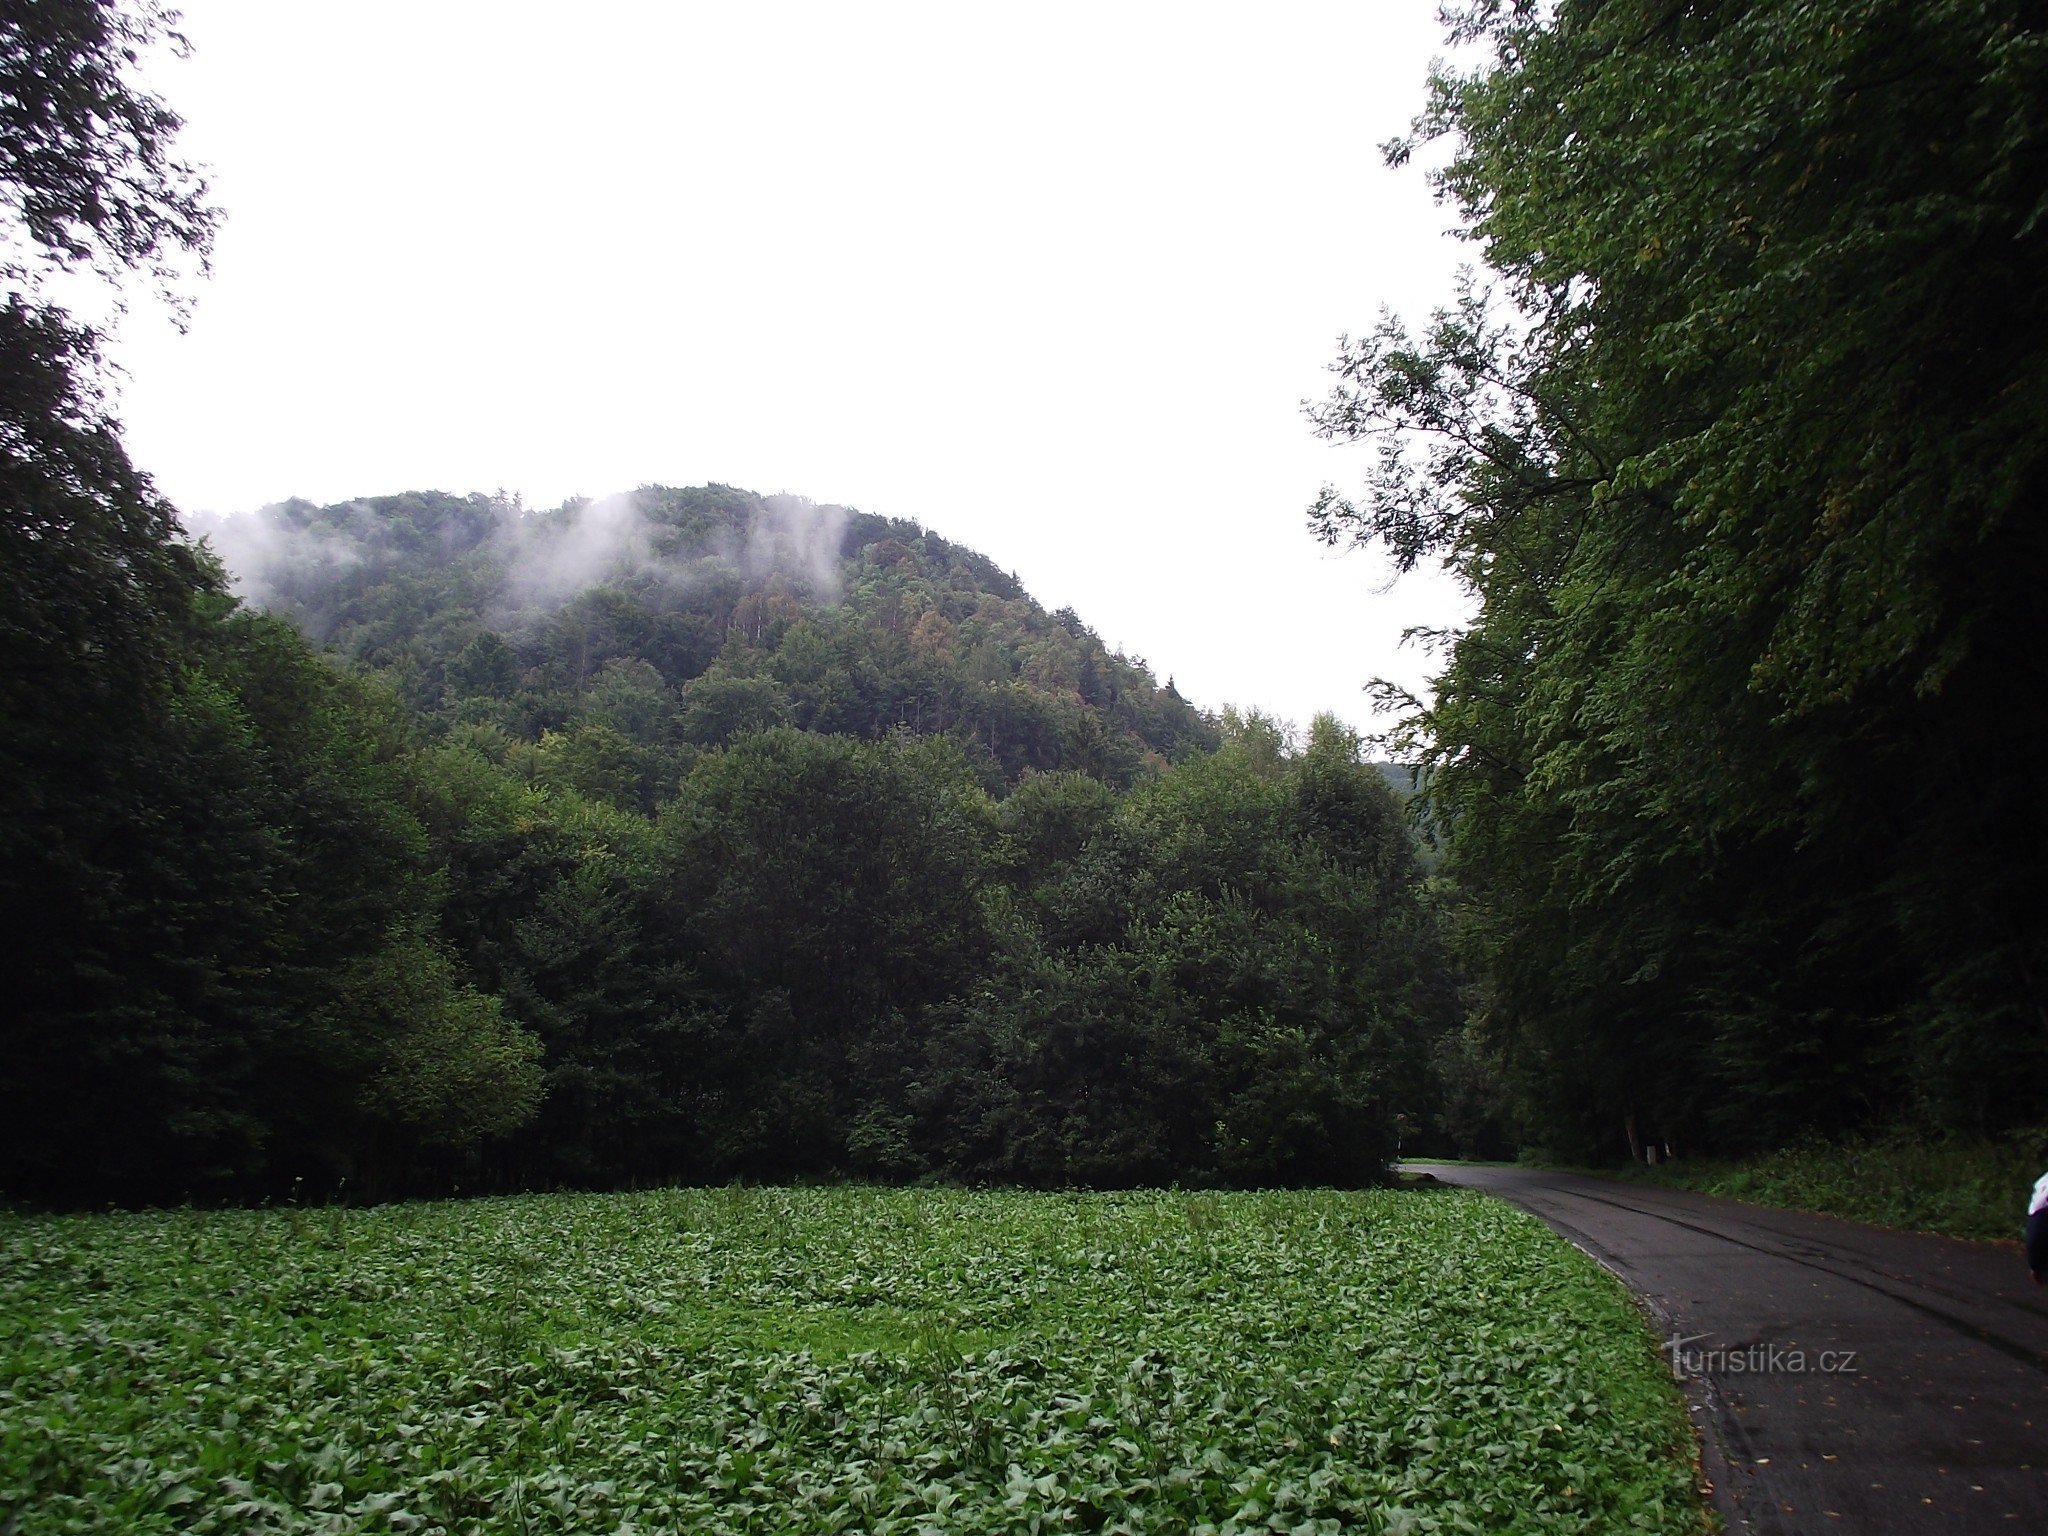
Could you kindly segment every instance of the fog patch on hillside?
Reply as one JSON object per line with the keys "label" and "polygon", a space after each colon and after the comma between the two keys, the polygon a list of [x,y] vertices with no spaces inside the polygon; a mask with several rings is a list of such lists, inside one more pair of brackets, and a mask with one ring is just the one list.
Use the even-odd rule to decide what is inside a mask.
{"label": "fog patch on hillside", "polygon": [[505,553],[504,595],[513,606],[553,611],[601,582],[627,577],[655,563],[649,527],[635,493],[622,493],[540,514],[514,515],[501,524],[497,538]]}
{"label": "fog patch on hillside", "polygon": [[[322,508],[296,499],[244,514],[193,516],[186,526],[223,561],[235,592],[254,606],[290,611],[299,596],[323,590],[361,565],[376,579],[437,565],[476,549],[497,572],[493,628],[550,615],[601,583],[651,580],[680,593],[706,579],[708,569],[724,568],[756,586],[781,578],[828,605],[842,598],[841,549],[852,512],[787,493],[755,499],[743,524],[690,538],[663,508],[661,487],[577,500],[548,511],[528,511],[516,497],[377,497]],[[419,517],[421,500],[433,503],[433,519]]]}
{"label": "fog patch on hillside", "polygon": [[841,593],[840,550],[850,514],[845,506],[819,505],[799,496],[776,495],[763,498],[761,511],[752,524],[740,566],[746,576],[757,581],[778,573],[802,579],[822,602],[837,603]]}
{"label": "fog patch on hillside", "polygon": [[240,514],[201,513],[181,518],[189,537],[204,544],[220,561],[228,574],[231,591],[254,607],[273,608],[286,603],[293,587],[330,582],[336,573],[362,562],[361,539],[333,527],[308,527],[294,520],[291,503]]}

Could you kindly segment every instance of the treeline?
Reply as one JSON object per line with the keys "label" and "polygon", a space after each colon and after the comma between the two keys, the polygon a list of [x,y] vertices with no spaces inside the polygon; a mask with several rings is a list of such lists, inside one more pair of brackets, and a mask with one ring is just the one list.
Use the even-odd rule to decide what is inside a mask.
{"label": "treeline", "polygon": [[535,1123],[499,1153],[502,1175],[522,1182],[845,1174],[895,1179],[928,1176],[1041,1184],[1326,1182],[1372,1178],[1391,1149],[1394,1110],[1419,1098],[1426,1048],[1446,1022],[1441,968],[1398,807],[1342,731],[1325,723],[1301,755],[1281,757],[1269,732],[1244,726],[1225,747],[1123,796],[1079,773],[1033,775],[1000,802],[987,796],[950,742],[898,736],[875,744],[777,727],[707,755],[651,820],[521,784],[464,746],[438,747],[420,763],[452,877],[443,928],[466,967],[544,1042],[548,1089]]}
{"label": "treeline", "polygon": [[[480,620],[508,589],[464,569],[450,519],[509,529],[490,502],[408,497],[348,511],[378,536],[330,559],[331,585],[300,575],[291,595],[382,673],[320,655],[290,623],[237,603],[205,549],[189,544],[78,384],[93,362],[85,338],[16,304],[4,313],[7,531],[0,763],[14,806],[0,826],[0,898],[13,1000],[0,1025],[0,1159],[8,1195],[43,1202],[152,1201],[756,1177],[937,1177],[1046,1184],[1356,1182],[1382,1167],[1450,1001],[1400,804],[1349,733],[1326,719],[1296,753],[1262,719],[1206,721],[1071,621],[956,579],[991,574],[928,535],[832,544],[811,579],[849,583],[839,611],[789,596],[789,572],[719,555],[499,613],[510,638]],[[1048,771],[1002,763],[1022,737],[916,718],[976,693],[1040,693],[1084,726],[1047,735]],[[658,507],[713,507],[742,538],[779,511],[736,492],[664,493]],[[975,681],[917,638],[946,623],[959,653],[1030,673]],[[862,735],[774,723],[860,698]],[[468,581],[476,604],[434,607],[421,594]],[[1164,719],[1179,766],[1139,743]],[[384,558],[420,538],[442,559]],[[1106,691],[1100,718],[1082,689],[1091,674]]]}
{"label": "treeline", "polygon": [[297,502],[214,530],[265,611],[232,597],[226,572],[128,460],[100,393],[99,339],[48,297],[60,275],[169,277],[179,253],[204,255],[214,218],[202,181],[172,155],[177,116],[134,82],[139,58],[171,24],[150,4],[75,0],[0,11],[0,177],[8,296],[0,311],[0,832],[0,1197],[54,1204],[343,1196],[637,1181],[856,1176],[1070,1184],[1355,1182],[1382,1168],[1450,1007],[1434,921],[1395,796],[1346,730],[1323,720],[1298,750],[1262,718],[1209,720],[1066,612],[1049,616],[986,559],[913,525],[718,487],[643,492],[536,514],[492,498],[408,495],[321,509]]}
{"label": "treeline", "polygon": [[1861,0],[1851,5],[1486,0],[1459,8],[1456,34],[1486,62],[1438,77],[1416,135],[1454,146],[1438,181],[1496,274],[1416,335],[1393,322],[1345,348],[1319,425],[1338,439],[1395,436],[1362,498],[1327,493],[1314,514],[1327,537],[1381,542],[1406,562],[1439,557],[1462,574],[1478,602],[1478,622],[1449,643],[1434,700],[1411,716],[1482,996],[1477,1019],[1444,1056],[1468,1106],[1497,1096],[1520,1138],[1591,1157],[1652,1146],[1740,1151],[1801,1137],[1889,1128],[1994,1135],[2048,1123],[2048,783],[2025,723],[2048,714],[2048,610],[2035,589],[2048,560],[2048,314],[2048,37],[2039,8],[2008,0]]}
{"label": "treeline", "polygon": [[385,697],[323,661],[285,622],[239,611],[205,556],[180,538],[174,516],[133,469],[82,383],[95,365],[88,336],[16,299],[0,312],[6,595],[0,606],[0,766],[9,800],[0,824],[0,922],[10,997],[0,1016],[0,1161],[8,1194],[49,1199],[159,1198],[251,1186],[265,1168],[311,1169],[367,1146],[394,1156],[504,1131],[528,1117],[542,1090],[535,1042],[465,980],[437,933],[439,884],[421,825],[405,804],[404,719]]}

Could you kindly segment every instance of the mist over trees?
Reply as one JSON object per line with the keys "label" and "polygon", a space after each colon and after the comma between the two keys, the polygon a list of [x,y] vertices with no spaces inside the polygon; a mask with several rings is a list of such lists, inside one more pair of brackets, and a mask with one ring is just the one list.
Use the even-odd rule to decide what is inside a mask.
{"label": "mist over trees", "polygon": [[994,790],[1033,770],[1078,769],[1122,787],[1218,740],[1215,726],[1135,659],[1110,650],[1071,612],[1048,614],[987,558],[908,522],[724,487],[648,488],[537,513],[494,498],[423,494],[373,498],[321,508],[298,501],[204,527],[252,600],[291,618],[312,638],[380,673],[406,703],[545,780],[646,809],[687,770],[694,752],[776,724],[875,740],[895,730],[948,737]]}
{"label": "mist over trees", "polygon": [[130,84],[135,53],[163,28],[152,11],[81,5],[4,11],[9,98],[0,155],[13,210],[0,368],[6,587],[0,606],[1,921],[12,1000],[0,1023],[0,1194],[46,1203],[149,1202],[746,1177],[955,1177],[1036,1183],[1301,1182],[1372,1177],[1446,1008],[1432,923],[1395,798],[1334,722],[1292,754],[1269,721],[1204,716],[1068,613],[1047,614],[986,559],[915,525],[720,487],[642,491],[536,514],[492,498],[413,494],[324,508],[292,503],[210,529],[252,604],[128,460],[99,393],[98,337],[39,295],[51,269],[166,272],[178,248],[203,256],[211,221],[198,181],[168,156],[176,116]]}
{"label": "mist over trees", "polygon": [[6,518],[0,896],[13,1005],[0,1021],[0,1192],[50,1204],[324,1196],[745,1177],[937,1177],[1049,1184],[1325,1182],[1375,1176],[1451,1001],[1400,806],[1350,734],[1325,721],[1298,752],[1262,717],[1209,719],[1066,612],[1048,615],[988,560],[914,525],[720,487],[656,488],[536,514],[485,496],[402,495],[320,509],[295,502],[211,529],[255,607],[129,462],[97,395],[94,335],[17,288],[2,316]]}
{"label": "mist over trees", "polygon": [[1456,7],[1456,35],[1485,61],[1436,78],[1415,139],[1451,145],[1437,182],[1492,270],[1417,334],[1393,320],[1344,347],[1317,423],[1331,437],[1382,444],[1363,495],[1326,494],[1313,513],[1323,535],[1451,564],[1479,600],[1478,622],[1449,641],[1436,696],[1410,715],[1485,998],[1463,1061],[1507,1085],[1523,1135],[1588,1156],[1651,1140],[1741,1150],[1801,1135],[1899,1127],[1991,1133],[2042,1123],[2048,1093],[2043,766],[2023,727],[2044,714],[2044,456],[2048,41],[2038,8],[2015,3],[1485,3]]}

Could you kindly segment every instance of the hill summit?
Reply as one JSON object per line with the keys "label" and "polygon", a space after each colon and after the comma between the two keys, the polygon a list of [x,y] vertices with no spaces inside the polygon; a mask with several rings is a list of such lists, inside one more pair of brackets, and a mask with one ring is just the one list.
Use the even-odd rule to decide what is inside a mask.
{"label": "hill summit", "polygon": [[873,740],[898,731],[952,738],[992,790],[1033,771],[1077,770],[1117,786],[1218,742],[1216,723],[1154,678],[1144,661],[1109,649],[1070,609],[1050,614],[987,557],[908,521],[711,484],[686,490],[657,486],[537,512],[502,497],[410,493],[318,506],[298,499],[201,527],[249,600],[292,618],[309,637],[382,673],[410,705],[449,728],[539,749],[581,792],[650,808],[698,751],[776,724]]}

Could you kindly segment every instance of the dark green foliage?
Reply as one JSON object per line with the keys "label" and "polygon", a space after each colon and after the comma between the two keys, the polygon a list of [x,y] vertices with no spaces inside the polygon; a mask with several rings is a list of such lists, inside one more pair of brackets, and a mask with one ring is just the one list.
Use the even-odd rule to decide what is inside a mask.
{"label": "dark green foliage", "polygon": [[1450,1023],[1452,1003],[1400,809],[1349,733],[1326,718],[1299,757],[1284,758],[1260,722],[1235,722],[1223,752],[1190,762],[1117,806],[1074,776],[1026,782],[1000,810],[1014,862],[998,920],[999,962],[978,993],[944,1011],[918,1082],[943,1164],[984,1177],[1050,1184],[1176,1180],[1248,1184],[1354,1182],[1373,1177],[1394,1148],[1398,1110],[1423,1102],[1428,1043]]}
{"label": "dark green foliage", "polygon": [[717,1166],[766,1176],[847,1167],[849,1130],[869,1109],[897,1113],[904,1023],[978,973],[987,942],[979,894],[988,840],[986,799],[949,743],[897,738],[874,744],[783,729],[750,737],[698,764],[681,796],[661,818],[658,931],[682,936],[726,1024],[713,1061],[721,1102],[708,1127]]}
{"label": "dark green foliage", "polygon": [[681,733],[687,741],[706,746],[723,746],[743,735],[787,723],[788,709],[784,692],[771,677],[706,674],[687,684],[682,691]]}
{"label": "dark green foliage", "polygon": [[1184,766],[1132,797],[1076,773],[1027,778],[1006,801],[991,802],[951,742],[901,737],[872,743],[778,728],[705,755],[654,822],[522,783],[488,754],[506,742],[482,735],[412,757],[413,795],[449,879],[442,931],[474,975],[545,1043],[546,1098],[503,1164],[507,1178],[576,1181],[837,1175],[965,1177],[1059,1185],[1151,1182],[1302,1183],[1370,1181],[1392,1146],[1397,1110],[1425,1105],[1428,1044],[1452,1019],[1437,942],[1395,802],[1340,728],[1325,724],[1299,758],[1234,747]]}
{"label": "dark green foliage", "polygon": [[174,540],[174,516],[134,470],[78,379],[94,363],[90,337],[51,313],[11,300],[0,311],[0,575],[5,582],[0,614],[0,777],[9,811],[0,821],[0,938],[16,988],[64,993],[73,983],[28,960],[57,952],[91,923],[110,886],[112,864],[125,856],[109,825],[111,808],[132,806],[146,792],[158,735],[170,728],[178,639],[193,596],[207,581],[202,563]]}
{"label": "dark green foliage", "polygon": [[515,652],[496,631],[485,630],[474,636],[450,662],[446,676],[448,689],[464,698],[502,699],[510,696],[517,686],[518,670]]}
{"label": "dark green foliage", "polygon": [[1436,942],[1394,800],[1333,725],[1298,759],[1277,759],[1265,774],[1241,751],[1195,760],[1128,800],[1080,774],[1028,778],[1006,801],[991,804],[951,743],[901,738],[869,743],[778,728],[705,756],[652,827],[521,790],[470,750],[437,753],[439,792],[465,798],[428,818],[448,831],[451,875],[473,887],[485,873],[527,914],[505,925],[456,892],[447,908],[457,946],[547,1045],[548,1097],[513,1158],[528,1178],[946,1175],[1045,1184],[1352,1182],[1372,1179],[1392,1145],[1395,1104],[1422,1104],[1428,1043],[1451,1019]]}
{"label": "dark green foliage", "polygon": [[163,279],[179,252],[206,253],[216,212],[205,204],[205,183],[172,152],[181,121],[160,99],[138,88],[133,77],[140,54],[162,41],[182,48],[182,40],[171,28],[177,18],[152,0],[5,0],[0,5],[0,216],[8,233],[0,266],[10,289],[34,292],[52,271],[85,268],[112,280],[137,269]]}
{"label": "dark green foliage", "polygon": [[1488,992],[1486,1026],[1534,1134],[1585,1156],[1638,1138],[1742,1147],[1909,1118],[1975,1133],[2038,1119],[2048,1087],[2046,783],[2012,731],[2048,708],[2042,604],[2048,440],[2037,404],[2047,384],[2047,33],[2016,1],[1467,6],[1460,27],[1492,57],[1470,75],[1440,78],[1419,130],[1456,140],[1441,183],[1500,277],[1498,297],[1473,291],[1417,338],[1390,322],[1339,358],[1340,385],[1316,418],[1331,436],[1382,439],[1382,464],[1357,505],[1327,493],[1315,516],[1328,537],[1380,540],[1404,561],[1446,558],[1479,598],[1478,622],[1451,645],[1434,702],[1414,721]]}
{"label": "dark green foliage", "polygon": [[1072,864],[1109,825],[1119,805],[1118,797],[1098,780],[1076,772],[1054,772],[1028,775],[1000,804],[996,822],[1008,845],[1006,862],[1016,873],[1041,880],[1054,876]]}
{"label": "dark green foliage", "polygon": [[371,1186],[407,1177],[422,1149],[466,1150],[527,1117],[538,1085],[526,1038],[452,970],[428,937],[435,889],[418,825],[400,803],[390,735],[376,702],[359,696],[280,621],[224,611],[195,618],[160,716],[124,742],[134,756],[108,764],[68,833],[90,852],[61,865],[29,864],[21,899],[39,914],[6,1027],[0,1097],[10,1189],[41,1198],[170,1198],[286,1187],[296,1178]]}
{"label": "dark green foliage", "polygon": [[950,743],[896,737],[873,745],[784,729],[752,736],[698,764],[683,796],[665,814],[660,828],[676,922],[691,930],[714,974],[785,992],[826,1033],[892,1009],[918,1006],[946,994],[956,976],[972,968],[985,944],[978,895],[987,836],[987,802]]}

